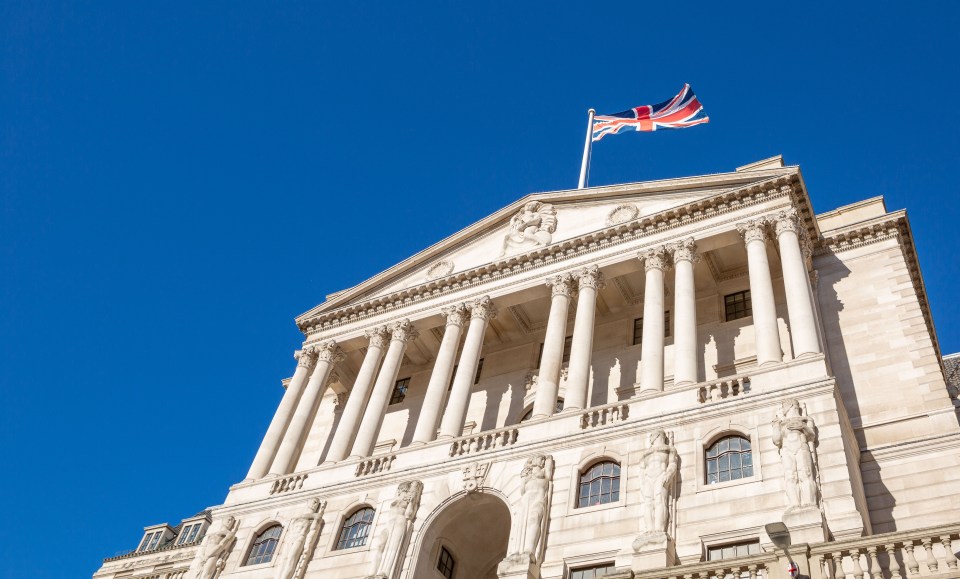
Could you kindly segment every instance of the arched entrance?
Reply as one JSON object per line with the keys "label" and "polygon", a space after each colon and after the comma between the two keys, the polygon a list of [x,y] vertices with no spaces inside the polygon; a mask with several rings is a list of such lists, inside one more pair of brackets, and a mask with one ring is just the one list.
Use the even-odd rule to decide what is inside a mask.
{"label": "arched entrance", "polygon": [[454,559],[453,579],[497,579],[497,565],[506,557],[511,521],[510,511],[502,499],[489,493],[478,492],[462,496],[446,506],[431,519],[420,541],[415,571],[411,576],[417,579],[442,579],[446,576],[437,568],[444,548],[447,552],[444,556],[445,561],[449,561],[447,554]]}

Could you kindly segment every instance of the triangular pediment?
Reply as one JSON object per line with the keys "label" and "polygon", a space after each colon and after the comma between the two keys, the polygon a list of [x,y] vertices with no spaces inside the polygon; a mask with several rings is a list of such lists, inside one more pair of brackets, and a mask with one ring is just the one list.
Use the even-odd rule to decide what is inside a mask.
{"label": "triangular pediment", "polygon": [[583,189],[531,194],[355,287],[327,296],[327,301],[299,317],[299,321],[321,312],[410,288],[438,279],[617,225],[668,211],[793,172],[797,168],[783,167],[779,157],[744,166],[732,173]]}

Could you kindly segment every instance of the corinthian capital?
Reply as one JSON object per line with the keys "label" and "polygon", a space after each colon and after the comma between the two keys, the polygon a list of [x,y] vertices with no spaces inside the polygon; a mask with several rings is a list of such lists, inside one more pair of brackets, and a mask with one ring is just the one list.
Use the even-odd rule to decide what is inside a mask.
{"label": "corinthian capital", "polygon": [[552,289],[552,296],[556,296],[561,295],[569,298],[576,294],[576,283],[572,275],[568,274],[560,274],[560,275],[549,277],[546,281],[546,285]]}
{"label": "corinthian capital", "polygon": [[497,311],[489,296],[482,296],[482,297],[475,299],[470,305],[471,318],[477,318],[487,321],[496,317]]}
{"label": "corinthian capital", "polygon": [[677,263],[681,261],[688,261],[694,264],[700,261],[700,256],[698,252],[697,254],[695,241],[693,237],[677,242],[673,247],[673,255],[674,263]]}
{"label": "corinthian capital", "polygon": [[644,263],[645,271],[649,271],[653,269],[666,270],[670,267],[669,255],[667,247],[659,246],[640,253],[638,257]]}
{"label": "corinthian capital", "polygon": [[775,218],[775,231],[778,238],[781,234],[793,231],[799,238],[801,234],[801,228],[798,215],[794,208],[789,208],[778,213]]}
{"label": "corinthian capital", "polygon": [[766,238],[766,220],[759,218],[744,223],[740,223],[735,226],[747,244],[756,241],[764,242]]}
{"label": "corinthian capital", "polygon": [[391,327],[391,339],[405,343],[416,339],[419,335],[419,333],[407,318],[398,322]]}
{"label": "corinthian capital", "polygon": [[580,289],[587,288],[599,289],[603,288],[605,284],[602,273],[600,271],[598,266],[590,266],[583,269],[576,273],[578,280]]}
{"label": "corinthian capital", "polygon": [[313,368],[317,360],[317,356],[313,348],[305,348],[294,354],[298,361],[298,367],[302,367],[308,369],[308,370]]}
{"label": "corinthian capital", "polygon": [[365,331],[365,335],[369,338],[369,346],[383,349],[387,345],[389,340],[388,331],[385,326],[379,326]]}
{"label": "corinthian capital", "polygon": [[441,312],[446,318],[446,326],[451,326],[462,327],[467,321],[469,312],[467,306],[463,304],[459,304],[447,307],[442,309]]}
{"label": "corinthian capital", "polygon": [[315,346],[316,355],[320,361],[325,361],[331,363],[335,363],[341,361],[344,357],[343,351],[334,340],[323,342]]}

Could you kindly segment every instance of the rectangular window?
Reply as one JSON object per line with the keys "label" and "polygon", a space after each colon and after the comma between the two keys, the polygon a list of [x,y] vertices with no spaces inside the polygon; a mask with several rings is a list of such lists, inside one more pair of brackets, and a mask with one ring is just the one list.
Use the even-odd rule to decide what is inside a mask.
{"label": "rectangular window", "polygon": [[452,371],[449,384],[448,385],[448,392],[452,390],[452,388],[457,372],[459,365],[455,364]]}
{"label": "rectangular window", "polygon": [[564,341],[564,344],[562,358],[562,363],[568,363],[569,361],[572,348],[572,336],[567,336]]}
{"label": "rectangular window", "polygon": [[455,561],[452,555],[445,547],[441,547],[440,555],[438,560],[437,567],[438,571],[447,579],[453,579],[455,566]]}
{"label": "rectangular window", "polygon": [[742,291],[724,296],[725,320],[730,321],[746,317],[752,316],[752,308],[751,295],[749,290]]}
{"label": "rectangular window", "polygon": [[707,561],[725,560],[734,559],[760,553],[762,552],[758,539],[754,540],[724,545],[712,546],[708,548],[707,557]]}
{"label": "rectangular window", "polygon": [[411,378],[404,378],[396,382],[389,403],[391,405],[399,403],[403,401]]}
{"label": "rectangular window", "polygon": [[477,384],[479,383],[483,367],[484,358],[480,358],[478,362],[475,378],[473,384]]}
{"label": "rectangular window", "polygon": [[144,537],[143,540],[137,550],[138,552],[151,551],[158,548],[160,540],[163,534],[162,530],[147,533]]}
{"label": "rectangular window", "polygon": [[539,348],[536,365],[535,368],[539,369],[541,365],[544,346],[544,343],[540,343]]}
{"label": "rectangular window", "polygon": [[202,523],[195,523],[193,524],[184,526],[181,531],[177,540],[177,545],[188,544],[195,541],[202,525]]}
{"label": "rectangular window", "polygon": [[[633,338],[632,345],[638,345],[642,343],[643,317],[634,319]],[[666,310],[664,313],[664,337],[670,337],[670,310]]]}
{"label": "rectangular window", "polygon": [[594,579],[599,577],[603,577],[606,573],[614,571],[616,567],[612,564],[605,564],[601,565],[571,569],[569,576],[569,579]]}

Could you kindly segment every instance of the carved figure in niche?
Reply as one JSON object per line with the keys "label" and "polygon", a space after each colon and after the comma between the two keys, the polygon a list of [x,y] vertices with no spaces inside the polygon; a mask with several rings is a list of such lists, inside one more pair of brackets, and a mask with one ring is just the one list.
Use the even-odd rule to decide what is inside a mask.
{"label": "carved figure in niche", "polygon": [[207,534],[197,554],[197,567],[193,575],[197,579],[213,579],[218,576],[225,564],[230,549],[235,541],[237,522],[233,516],[229,516],[220,530]]}
{"label": "carved figure in niche", "polygon": [[422,482],[416,480],[401,483],[398,488],[396,497],[391,503],[386,516],[386,526],[380,534],[375,560],[377,564],[375,574],[367,579],[394,579],[401,566],[404,555],[404,547],[411,530],[418,509],[423,486]]}
{"label": "carved figure in niche", "polygon": [[805,415],[798,401],[794,399],[781,405],[781,409],[772,423],[773,442],[778,447],[784,472],[784,483],[789,505],[788,511],[817,506],[817,484],[815,476],[815,457],[816,428],[813,419]]}
{"label": "carved figure in niche", "polygon": [[505,237],[502,255],[515,251],[549,245],[557,226],[556,209],[550,204],[534,201],[526,204],[510,221],[510,231]]}
{"label": "carved figure in niche", "polygon": [[551,484],[554,471],[554,459],[548,455],[537,455],[527,459],[521,474],[521,499],[515,523],[518,524],[517,551],[512,558],[533,562],[538,561],[542,539],[547,520]]}
{"label": "carved figure in niche", "polygon": [[319,536],[322,525],[322,517],[326,502],[314,497],[311,501],[307,512],[294,518],[290,523],[286,538],[281,550],[277,579],[298,579],[303,577]]}
{"label": "carved figure in niche", "polygon": [[667,533],[670,511],[670,501],[672,497],[678,465],[678,454],[666,432],[661,429],[650,434],[648,448],[641,453],[640,461],[641,465],[640,488],[642,499],[641,507],[643,519],[643,532],[641,536],[659,540]]}

